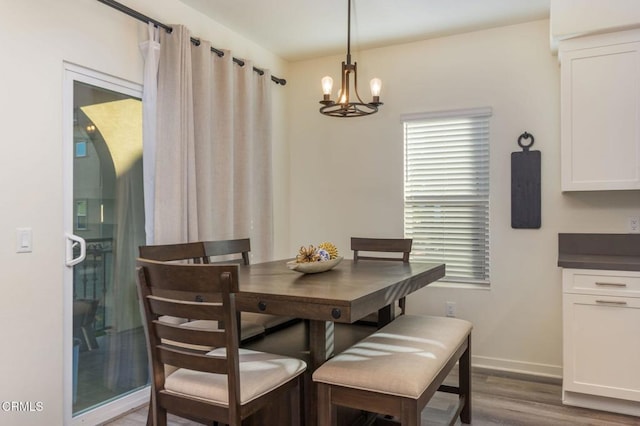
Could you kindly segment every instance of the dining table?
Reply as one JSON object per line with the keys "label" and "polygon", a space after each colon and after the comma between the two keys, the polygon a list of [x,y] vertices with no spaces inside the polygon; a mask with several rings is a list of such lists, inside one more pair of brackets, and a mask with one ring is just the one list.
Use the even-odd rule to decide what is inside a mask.
{"label": "dining table", "polygon": [[[287,267],[287,259],[253,264],[239,268],[239,290],[235,296],[237,311],[262,313],[303,319],[308,321],[308,345],[309,355],[308,376],[333,355],[334,345],[334,323],[353,323],[373,312],[379,311],[387,322],[393,320],[393,306],[396,301],[445,276],[445,264],[414,262],[407,263],[369,260],[363,261],[343,260],[331,270],[318,273],[300,273]],[[310,386],[311,394],[307,401],[306,425],[315,425],[317,411],[313,390],[315,386]]]}

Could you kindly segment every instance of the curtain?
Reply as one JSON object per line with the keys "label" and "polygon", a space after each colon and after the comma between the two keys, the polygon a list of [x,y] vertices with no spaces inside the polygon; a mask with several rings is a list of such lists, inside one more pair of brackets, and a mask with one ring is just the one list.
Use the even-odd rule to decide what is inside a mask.
{"label": "curtain", "polygon": [[250,189],[250,198],[252,207],[251,218],[252,251],[255,252],[255,261],[261,261],[272,260],[273,242],[273,201],[272,178],[272,127],[271,90],[273,86],[270,73],[265,71],[265,76],[252,72],[254,100],[252,103],[253,109],[252,113],[253,121],[251,125],[252,135],[252,171]]}
{"label": "curtain", "polygon": [[143,55],[144,61],[143,110],[143,164],[145,225],[146,243],[151,245],[154,240],[155,171],[156,149],[156,115],[157,93],[157,80],[160,49],[159,29],[151,21],[148,25],[149,39],[139,45]]}
{"label": "curtain", "polygon": [[273,244],[272,225],[271,92],[270,72],[265,71],[262,76],[253,71],[253,65],[248,60],[243,67],[233,63],[231,51],[220,57],[211,51],[211,44],[203,40],[198,47],[191,43],[189,30],[175,25],[172,33],[162,33],[158,83],[158,125],[155,200],[155,244],[251,237],[254,261],[269,259]]}
{"label": "curtain", "polygon": [[194,128],[192,74],[190,32],[183,26],[175,25],[171,33],[161,32],[161,50],[158,75],[157,118],[157,135],[155,177],[154,224],[154,243],[161,244],[194,241],[198,239],[195,173]]}
{"label": "curtain", "polygon": [[145,239],[143,226],[144,220],[143,185],[143,161],[138,160],[124,173],[117,178],[116,189],[115,210],[117,227],[114,231],[114,239],[116,243],[114,249],[113,288],[113,314],[113,328],[107,331],[107,361],[105,371],[105,385],[111,390],[120,392],[135,389],[146,384],[148,379],[147,357],[146,348],[143,343],[142,322],[138,302],[135,280],[136,259],[138,255],[138,246],[144,243]]}

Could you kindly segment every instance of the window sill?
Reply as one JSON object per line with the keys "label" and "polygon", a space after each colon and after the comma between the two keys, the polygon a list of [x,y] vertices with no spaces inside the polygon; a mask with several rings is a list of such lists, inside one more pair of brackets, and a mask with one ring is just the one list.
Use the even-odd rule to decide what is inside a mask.
{"label": "window sill", "polygon": [[456,289],[479,290],[483,290],[487,291],[491,290],[490,283],[472,283],[452,281],[444,281],[440,280],[430,284],[428,287],[431,288],[435,287],[440,288],[452,288]]}

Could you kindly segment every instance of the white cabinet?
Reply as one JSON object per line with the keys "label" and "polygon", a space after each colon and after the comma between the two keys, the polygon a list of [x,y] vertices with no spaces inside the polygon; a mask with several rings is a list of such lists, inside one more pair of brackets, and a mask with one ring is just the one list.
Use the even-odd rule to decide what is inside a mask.
{"label": "white cabinet", "polygon": [[618,412],[640,416],[640,272],[563,269],[563,402],[567,404]]}
{"label": "white cabinet", "polygon": [[640,189],[640,29],[621,32],[577,38],[559,42],[559,54],[561,69],[561,186],[563,191],[606,190],[619,190]]}

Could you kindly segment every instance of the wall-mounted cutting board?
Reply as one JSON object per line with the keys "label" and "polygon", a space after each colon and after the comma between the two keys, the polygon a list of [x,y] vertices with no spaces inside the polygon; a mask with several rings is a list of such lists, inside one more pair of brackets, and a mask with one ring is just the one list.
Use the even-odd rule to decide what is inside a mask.
{"label": "wall-mounted cutting board", "polygon": [[[534,136],[525,132],[518,139],[518,144],[523,150],[520,152],[515,152],[511,153],[511,226],[518,229],[525,228],[531,228],[536,229],[541,227],[541,152],[528,149],[534,144]],[[523,144],[523,140],[530,140],[528,145]]]}

